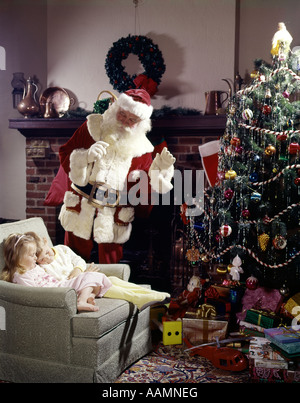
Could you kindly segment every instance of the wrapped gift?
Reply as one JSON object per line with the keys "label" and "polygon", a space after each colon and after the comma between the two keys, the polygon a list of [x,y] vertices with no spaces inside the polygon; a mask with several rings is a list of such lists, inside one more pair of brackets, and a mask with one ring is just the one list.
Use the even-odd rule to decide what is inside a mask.
{"label": "wrapped gift", "polygon": [[214,306],[209,304],[203,304],[196,308],[189,308],[185,315],[185,317],[190,318],[194,318],[198,319],[207,318],[216,317],[216,310]]}
{"label": "wrapped gift", "polygon": [[285,361],[283,357],[276,351],[271,347],[271,341],[267,339],[264,337],[252,337],[254,338],[250,340],[249,349],[249,360],[253,359],[256,360],[256,359],[274,361],[274,360],[279,361]]}
{"label": "wrapped gift", "polygon": [[[300,312],[300,292],[289,298],[289,299],[284,306],[285,310],[291,315],[294,317],[296,317]],[[294,309],[295,308],[297,309]]]}
{"label": "wrapped gift", "polygon": [[249,309],[254,309],[268,311],[277,313],[278,309],[279,309],[282,302],[283,298],[279,291],[275,289],[271,289],[263,287],[258,287],[257,289],[253,290],[246,289],[246,290],[242,299],[242,311],[237,314],[238,320],[245,320],[246,314]]}
{"label": "wrapped gift", "polygon": [[254,367],[249,367],[250,371],[250,375],[252,382],[261,382],[265,383],[267,382],[274,383],[278,382],[279,383],[300,383],[300,371],[293,371],[285,369],[276,368]]}
{"label": "wrapped gift", "polygon": [[196,345],[207,342],[215,341],[217,337],[221,340],[225,338],[227,333],[228,323],[229,322],[221,320],[215,319],[196,319],[184,317],[183,320],[183,337],[187,339],[191,344]]}
{"label": "wrapped gift", "polygon": [[274,312],[268,312],[260,310],[252,309],[248,310],[247,311],[245,321],[251,323],[255,324],[264,328],[273,328],[279,325],[280,321],[280,317],[276,316]]}
{"label": "wrapped gift", "polygon": [[299,325],[295,326],[287,327],[282,327],[267,329],[264,330],[265,336],[267,338],[273,343],[281,349],[285,351],[290,354],[292,354],[300,352],[300,326]]}

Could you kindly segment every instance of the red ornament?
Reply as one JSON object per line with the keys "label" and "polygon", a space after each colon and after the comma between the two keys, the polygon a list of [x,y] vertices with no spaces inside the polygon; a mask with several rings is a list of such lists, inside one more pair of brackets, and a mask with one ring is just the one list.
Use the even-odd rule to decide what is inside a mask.
{"label": "red ornament", "polygon": [[253,276],[250,276],[246,281],[246,287],[250,290],[255,290],[258,286],[258,279]]}
{"label": "red ornament", "polygon": [[238,147],[240,145],[241,141],[238,137],[233,137],[230,142],[231,145],[235,147]]}
{"label": "red ornament", "polygon": [[250,217],[250,211],[248,209],[244,209],[242,212],[242,216],[247,219]]}
{"label": "red ornament", "polygon": [[265,105],[262,107],[262,111],[264,115],[268,115],[270,114],[272,109],[271,106],[267,105]]}
{"label": "red ornament", "polygon": [[225,225],[221,226],[220,230],[220,234],[224,237],[225,237],[229,236],[232,232],[232,228],[228,225]]}
{"label": "red ornament", "polygon": [[234,194],[234,193],[232,189],[227,189],[224,193],[224,195],[225,199],[230,200],[231,200]]}
{"label": "red ornament", "polygon": [[280,141],[286,141],[287,137],[287,134],[282,133],[282,134],[277,135],[277,140]]}
{"label": "red ornament", "polygon": [[289,153],[293,155],[296,154],[297,154],[298,151],[300,151],[300,145],[297,143],[291,143],[289,146]]}
{"label": "red ornament", "polygon": [[300,186],[300,177],[296,178],[294,180],[295,185]]}

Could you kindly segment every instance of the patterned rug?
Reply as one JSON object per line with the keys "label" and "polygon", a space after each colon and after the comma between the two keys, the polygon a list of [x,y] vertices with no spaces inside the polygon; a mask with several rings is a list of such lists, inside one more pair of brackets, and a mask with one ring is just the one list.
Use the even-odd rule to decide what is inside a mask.
{"label": "patterned rug", "polygon": [[249,369],[238,373],[217,369],[205,358],[197,356],[190,356],[188,352],[184,352],[185,346],[165,346],[160,344],[155,350],[135,363],[130,367],[117,379],[116,383],[249,383]]}

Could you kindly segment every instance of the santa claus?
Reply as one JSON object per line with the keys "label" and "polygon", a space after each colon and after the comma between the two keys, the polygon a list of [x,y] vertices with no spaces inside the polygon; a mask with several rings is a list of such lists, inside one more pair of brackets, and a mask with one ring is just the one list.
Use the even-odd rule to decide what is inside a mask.
{"label": "santa claus", "polygon": [[[59,219],[65,231],[65,243],[85,259],[89,259],[93,245],[93,239],[99,244],[99,263],[111,263],[118,262],[122,256],[122,245],[129,239],[135,214],[141,207],[149,213],[152,207],[147,202],[152,191],[166,193],[172,189],[171,180],[173,176],[175,159],[165,147],[153,160],[152,155],[154,147],[147,138],[146,134],[151,128],[151,120],[152,108],[149,95],[144,89],[133,89],[125,92],[115,101],[103,115],[97,114],[88,115],[86,122],[77,130],[69,141],[59,149],[59,153],[61,165],[70,178],[71,183],[64,197],[64,202],[60,212]],[[144,179],[146,174],[147,181],[146,186],[144,181],[138,192],[147,194],[143,198],[143,206],[130,203],[130,198],[124,197],[136,183]]]}

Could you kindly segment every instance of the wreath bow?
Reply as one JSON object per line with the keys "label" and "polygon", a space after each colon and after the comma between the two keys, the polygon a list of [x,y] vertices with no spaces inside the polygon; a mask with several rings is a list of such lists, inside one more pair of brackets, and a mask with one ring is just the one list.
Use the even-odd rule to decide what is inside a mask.
{"label": "wreath bow", "polygon": [[141,74],[137,76],[133,81],[136,87],[137,88],[141,88],[145,90],[149,93],[150,97],[152,97],[157,91],[158,84],[152,79],[147,77],[145,74]]}

